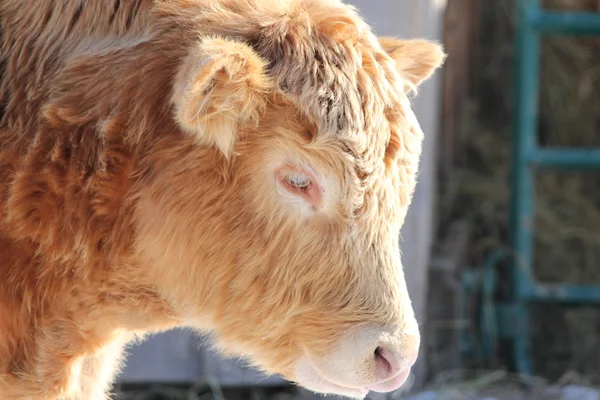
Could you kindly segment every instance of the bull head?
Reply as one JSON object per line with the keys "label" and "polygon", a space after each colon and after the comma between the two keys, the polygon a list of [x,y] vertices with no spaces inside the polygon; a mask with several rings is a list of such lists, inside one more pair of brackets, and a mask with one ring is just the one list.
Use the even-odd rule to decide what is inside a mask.
{"label": "bull head", "polygon": [[[445,56],[440,46],[431,41],[376,38],[350,7],[331,1],[307,1],[282,14],[267,10],[240,11],[234,6],[216,29],[192,42],[188,53],[181,59],[173,81],[172,101],[175,120],[187,139],[165,139],[161,146],[176,146],[168,161],[150,156],[147,162],[155,171],[141,195],[138,219],[138,247],[153,266],[157,285],[188,325],[214,332],[218,347],[224,354],[241,355],[266,372],[278,373],[314,391],[362,398],[369,390],[386,392],[397,388],[405,381],[418,354],[420,336],[403,275],[398,237],[414,189],[423,135],[406,97],[441,65]],[[254,14],[262,16],[262,22],[250,23]],[[234,19],[239,12],[245,19]]]}

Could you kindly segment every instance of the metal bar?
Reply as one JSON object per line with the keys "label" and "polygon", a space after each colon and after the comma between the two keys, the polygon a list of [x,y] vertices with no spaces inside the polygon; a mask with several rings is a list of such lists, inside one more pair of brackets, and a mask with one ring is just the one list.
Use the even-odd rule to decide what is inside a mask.
{"label": "metal bar", "polygon": [[553,284],[536,284],[530,288],[532,289],[522,294],[525,299],[532,302],[551,302],[563,304],[591,304],[600,305],[600,285],[584,285],[562,284]]}
{"label": "metal bar", "polygon": [[570,12],[538,12],[528,15],[527,23],[534,29],[540,32],[547,33],[563,34],[588,35],[600,34],[600,13]]}
{"label": "metal bar", "polygon": [[519,373],[528,374],[532,373],[529,327],[529,309],[519,296],[531,285],[533,250],[533,209],[534,195],[533,170],[530,165],[528,155],[536,151],[536,144],[539,74],[539,35],[528,23],[531,17],[540,13],[539,0],[517,0],[516,5],[516,82],[513,137],[513,152],[511,170],[512,198],[510,223],[511,227],[511,244],[517,255],[512,267],[513,295],[515,316],[519,322],[518,330],[515,335],[512,348],[515,368]]}
{"label": "metal bar", "polygon": [[537,167],[555,169],[567,169],[590,170],[600,170],[600,149],[535,149],[529,156],[530,163]]}
{"label": "metal bar", "polygon": [[516,252],[519,266],[515,265],[513,269],[516,284],[515,293],[520,293],[519,285],[528,286],[529,276],[532,268],[533,220],[533,199],[534,195],[533,172],[529,164],[529,155],[538,152],[536,142],[539,75],[539,38],[536,32],[523,23],[529,14],[534,13],[539,7],[537,1],[527,0],[517,0],[517,16],[522,22],[517,24],[516,59],[516,81],[513,140],[512,173],[511,181],[512,185],[511,230],[512,234],[511,241],[512,247]]}

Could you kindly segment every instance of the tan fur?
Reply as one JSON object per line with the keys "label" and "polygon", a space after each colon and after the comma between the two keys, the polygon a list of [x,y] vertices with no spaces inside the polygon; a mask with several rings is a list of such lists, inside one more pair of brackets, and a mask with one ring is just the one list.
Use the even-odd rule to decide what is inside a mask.
{"label": "tan fur", "polygon": [[[320,357],[332,353],[347,331],[370,323],[403,327],[414,319],[401,270],[397,237],[415,186],[422,134],[406,97],[407,88],[419,86],[441,63],[444,55],[437,44],[375,37],[353,9],[335,0],[277,0],[67,1],[37,0],[34,8],[26,0],[5,0],[0,3],[0,371],[0,399],[103,399],[117,370],[123,346],[137,336],[185,325],[213,332],[223,353],[243,355],[268,373],[280,373],[294,381],[294,364],[303,351]],[[308,214],[279,196],[271,172],[285,161],[308,165],[323,179],[323,205]]]}

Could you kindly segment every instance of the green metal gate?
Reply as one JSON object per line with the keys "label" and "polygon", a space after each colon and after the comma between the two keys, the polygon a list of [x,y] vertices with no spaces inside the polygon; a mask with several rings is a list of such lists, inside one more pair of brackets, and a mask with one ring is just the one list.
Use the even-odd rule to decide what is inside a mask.
{"label": "green metal gate", "polygon": [[[501,337],[508,340],[511,345],[512,367],[516,372],[528,375],[532,374],[529,304],[543,302],[568,305],[587,304],[600,305],[600,286],[561,284],[550,284],[537,281],[533,273],[533,255],[535,191],[534,185],[536,174],[551,169],[576,170],[600,170],[600,149],[549,148],[539,146],[537,139],[537,129],[540,39],[545,34],[600,35],[600,13],[562,12],[551,12],[543,9],[539,0],[517,0],[515,45],[516,71],[514,110],[510,226],[512,252],[499,252],[491,255],[480,272],[468,271],[463,275],[464,295],[475,292],[482,294],[479,332],[482,339],[482,353],[484,357],[490,357],[497,339]],[[511,292],[508,302],[498,303],[496,299],[496,264],[507,257],[511,267]],[[469,347],[471,340],[464,331],[460,345]]]}

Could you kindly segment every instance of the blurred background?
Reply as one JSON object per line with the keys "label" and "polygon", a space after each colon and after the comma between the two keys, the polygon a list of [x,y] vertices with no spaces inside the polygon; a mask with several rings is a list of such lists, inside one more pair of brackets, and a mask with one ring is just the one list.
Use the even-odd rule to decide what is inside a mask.
{"label": "blurred background", "polygon": [[[600,238],[600,155],[595,148],[600,148],[600,0],[351,0],[378,35],[428,38],[442,42],[450,56],[442,70],[424,84],[412,103],[426,136],[417,190],[400,239],[409,289],[423,333],[421,357],[408,383],[397,393],[368,395],[370,399],[565,399],[600,400],[600,376],[600,292]],[[191,332],[179,330],[157,335],[129,349],[129,354],[115,390],[115,400],[243,399],[317,399],[322,397],[294,387],[278,377],[266,377],[244,366],[243,360],[221,360]]]}

